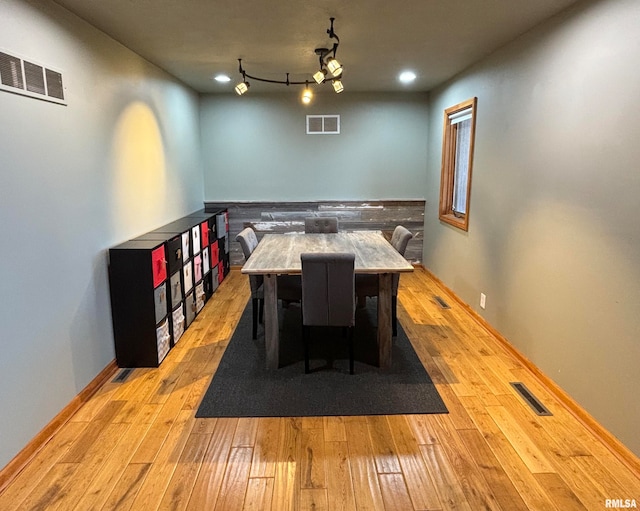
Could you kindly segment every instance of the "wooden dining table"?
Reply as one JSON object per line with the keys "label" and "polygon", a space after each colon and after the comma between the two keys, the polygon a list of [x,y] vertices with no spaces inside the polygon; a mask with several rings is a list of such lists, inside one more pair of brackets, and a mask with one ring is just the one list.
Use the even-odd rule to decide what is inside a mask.
{"label": "wooden dining table", "polygon": [[266,363],[267,369],[277,369],[279,365],[279,333],[277,275],[301,275],[301,265],[300,254],[310,252],[346,252],[355,254],[355,274],[377,274],[379,279],[379,290],[377,310],[377,341],[379,366],[387,369],[391,364],[392,330],[391,318],[392,296],[392,274],[413,271],[413,266],[393,248],[380,231],[355,231],[323,234],[292,233],[282,234],[265,234],[241,270],[246,275],[262,275],[264,279],[264,310]]}

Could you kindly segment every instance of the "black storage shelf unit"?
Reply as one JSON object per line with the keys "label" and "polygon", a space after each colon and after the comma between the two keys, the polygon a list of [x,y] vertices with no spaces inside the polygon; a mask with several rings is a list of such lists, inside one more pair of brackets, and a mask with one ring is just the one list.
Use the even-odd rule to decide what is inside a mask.
{"label": "black storage shelf unit", "polygon": [[109,254],[109,275],[116,360],[119,367],[157,367],[180,338],[229,271],[228,214],[226,209],[208,213],[201,210],[110,249]]}

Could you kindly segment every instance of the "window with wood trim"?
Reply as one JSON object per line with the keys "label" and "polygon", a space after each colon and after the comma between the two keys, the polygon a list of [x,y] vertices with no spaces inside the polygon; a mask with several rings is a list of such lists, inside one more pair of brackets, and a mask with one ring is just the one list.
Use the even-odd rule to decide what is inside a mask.
{"label": "window with wood trim", "polygon": [[448,108],[444,112],[443,144],[439,216],[440,220],[454,226],[467,231],[469,220],[469,210],[475,134],[475,118],[477,102],[476,97]]}

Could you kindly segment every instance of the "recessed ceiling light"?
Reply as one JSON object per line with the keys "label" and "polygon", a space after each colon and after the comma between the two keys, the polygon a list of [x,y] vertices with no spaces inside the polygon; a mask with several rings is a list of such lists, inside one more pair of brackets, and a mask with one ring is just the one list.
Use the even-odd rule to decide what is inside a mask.
{"label": "recessed ceiling light", "polygon": [[216,75],[214,78],[217,82],[224,83],[228,82],[232,79],[228,76],[223,74],[218,74],[220,75]]}
{"label": "recessed ceiling light", "polygon": [[412,71],[403,71],[399,76],[399,80],[403,83],[409,83],[413,82],[416,78],[416,74]]}

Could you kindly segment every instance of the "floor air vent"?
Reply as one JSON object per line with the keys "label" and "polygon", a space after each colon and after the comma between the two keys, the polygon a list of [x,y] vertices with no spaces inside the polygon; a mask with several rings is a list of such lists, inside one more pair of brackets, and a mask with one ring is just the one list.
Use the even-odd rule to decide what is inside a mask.
{"label": "floor air vent", "polygon": [[542,416],[551,416],[553,415],[529,390],[523,383],[519,382],[511,382],[510,384],[525,401],[534,411],[537,415]]}
{"label": "floor air vent", "polygon": [[125,381],[129,376],[133,370],[132,368],[128,368],[124,369],[114,378],[112,382],[115,383],[121,383]]}
{"label": "floor air vent", "polygon": [[439,305],[440,305],[442,309],[449,309],[451,308],[449,304],[444,301],[440,296],[434,296],[434,298]]}

